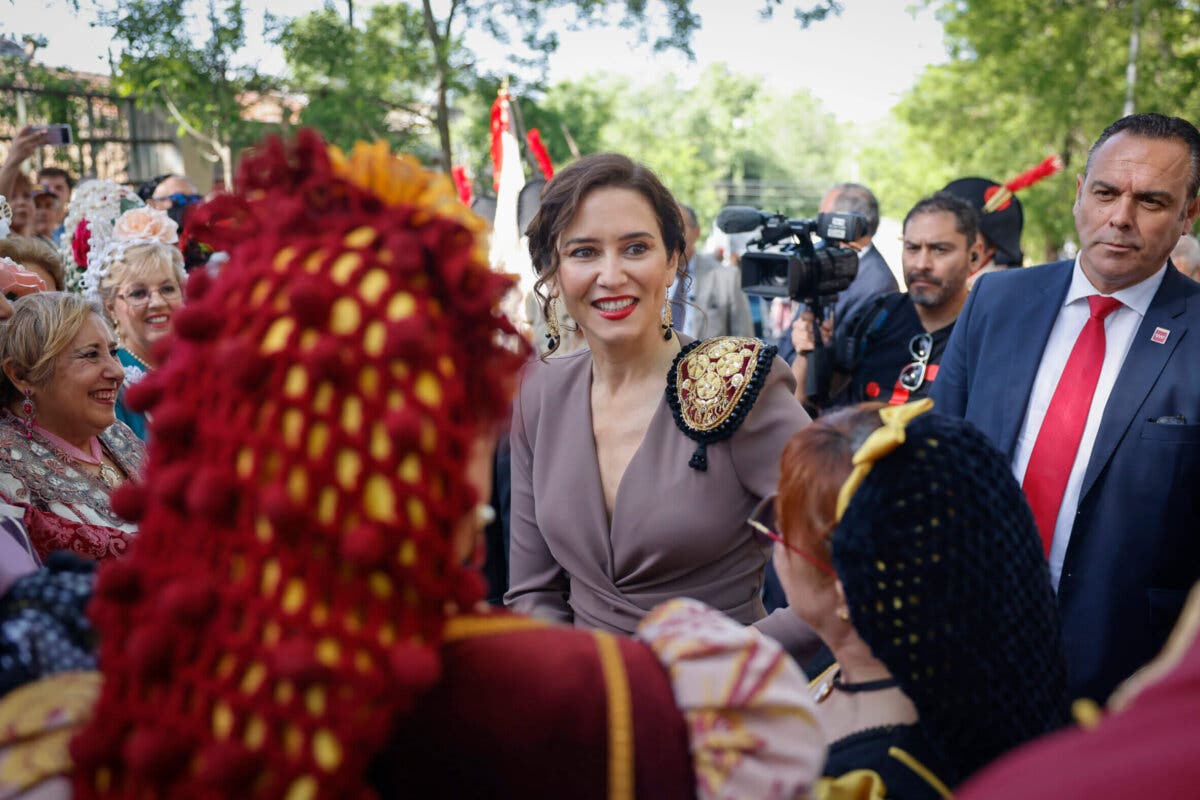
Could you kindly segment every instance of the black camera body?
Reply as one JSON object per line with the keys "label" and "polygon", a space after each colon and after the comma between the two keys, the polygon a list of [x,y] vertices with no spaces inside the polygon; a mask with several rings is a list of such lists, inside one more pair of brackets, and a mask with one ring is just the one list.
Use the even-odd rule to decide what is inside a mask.
{"label": "black camera body", "polygon": [[[785,297],[817,307],[847,288],[857,275],[858,253],[844,244],[867,235],[867,221],[862,215],[851,213],[821,213],[814,219],[789,219],[779,214],[772,214],[748,207],[731,206],[721,210],[716,225],[725,233],[738,233],[761,229],[759,238],[751,241],[740,259],[743,289],[747,294],[770,298]],[[822,241],[813,244],[814,235]]]}

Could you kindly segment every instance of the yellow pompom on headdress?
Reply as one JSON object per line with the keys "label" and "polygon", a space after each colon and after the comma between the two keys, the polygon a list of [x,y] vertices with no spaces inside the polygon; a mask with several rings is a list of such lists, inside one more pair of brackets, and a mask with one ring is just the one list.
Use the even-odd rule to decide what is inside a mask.
{"label": "yellow pompom on headdress", "polygon": [[197,209],[189,233],[231,256],[217,279],[194,272],[163,365],[131,392],[130,403],[152,412],[152,444],[143,483],[118,491],[113,508],[140,522],[140,541],[130,556],[101,570],[92,612],[101,640],[104,687],[93,721],[73,743],[78,797],[360,798],[373,796],[364,774],[395,720],[438,675],[437,647],[446,615],[482,598],[481,578],[455,560],[449,532],[481,500],[462,478],[470,444],[477,432],[506,418],[514,377],[526,350],[496,307],[511,283],[487,266],[480,221],[458,202],[451,181],[376,143],[342,154],[309,131],[291,144],[269,139],[239,170],[238,191]]}

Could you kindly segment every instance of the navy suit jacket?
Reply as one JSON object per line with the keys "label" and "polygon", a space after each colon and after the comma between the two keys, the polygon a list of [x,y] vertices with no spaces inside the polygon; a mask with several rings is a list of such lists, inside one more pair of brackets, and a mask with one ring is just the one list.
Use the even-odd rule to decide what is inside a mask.
{"label": "navy suit jacket", "polygon": [[[1157,654],[1178,616],[1188,590],[1200,577],[1200,286],[1170,265],[1133,340],[1106,406],[1087,468],[1057,593],[1069,666],[1069,684],[1074,696],[1102,700],[1123,680]],[[986,433],[1002,452],[1012,459],[1044,347],[1070,285],[1073,261],[986,274],[974,287],[953,331],[932,392],[938,412],[965,417]],[[1162,344],[1151,340],[1158,327],[1170,331]],[[1156,422],[1163,417],[1184,417],[1185,425]]]}

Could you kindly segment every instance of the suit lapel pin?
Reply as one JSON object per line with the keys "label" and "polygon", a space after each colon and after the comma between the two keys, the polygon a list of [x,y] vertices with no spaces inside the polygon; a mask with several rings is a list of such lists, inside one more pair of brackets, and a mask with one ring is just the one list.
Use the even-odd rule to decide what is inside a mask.
{"label": "suit lapel pin", "polygon": [[1154,332],[1151,338],[1151,341],[1157,344],[1162,344],[1166,342],[1170,333],[1169,330],[1161,327],[1157,327]]}

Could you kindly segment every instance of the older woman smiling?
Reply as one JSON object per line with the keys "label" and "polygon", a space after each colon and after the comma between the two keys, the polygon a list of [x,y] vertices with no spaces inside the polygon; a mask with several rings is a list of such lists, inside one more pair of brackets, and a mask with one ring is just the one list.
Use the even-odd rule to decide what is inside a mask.
{"label": "older woman smiling", "polygon": [[182,303],[185,278],[183,257],[177,246],[177,225],[163,211],[147,208],[136,208],[124,212],[115,220],[111,238],[88,253],[88,273],[83,283],[90,288],[89,297],[102,305],[118,339],[118,357],[125,370],[125,378],[116,406],[116,418],[129,426],[139,438],[146,439],[147,420],[144,414],[132,411],[125,403],[125,391],[158,365],[155,345],[170,334],[174,315]]}
{"label": "older woman smiling", "polygon": [[42,553],[66,548],[97,559],[122,553],[134,527],[111,511],[108,500],[110,491],[138,471],[145,451],[142,444],[125,425],[116,422],[114,410],[124,371],[116,357],[115,338],[98,309],[77,296],[61,293],[39,293],[19,298],[13,305],[13,316],[0,325],[0,406],[0,499],[32,510],[35,544]]}
{"label": "older woman smiling", "polygon": [[183,302],[182,284],[185,278],[182,255],[175,246],[158,242],[133,245],[110,267],[107,277],[100,283],[100,295],[105,309],[119,336],[118,358],[125,369],[125,381],[115,409],[117,418],[129,426],[139,438],[146,438],[146,418],[144,414],[130,410],[124,400],[124,389],[134,384],[157,365],[156,344],[170,334],[174,314]]}

